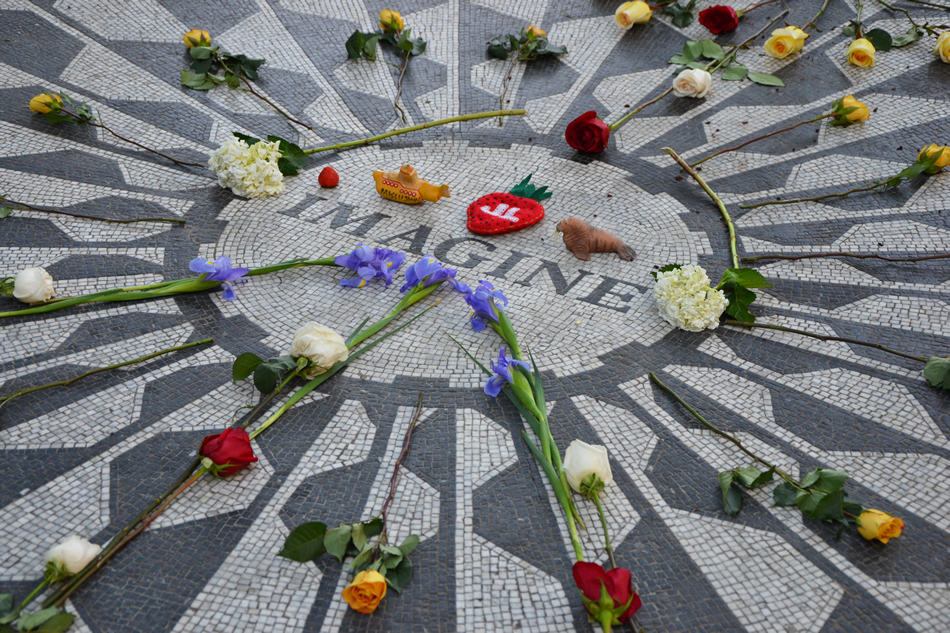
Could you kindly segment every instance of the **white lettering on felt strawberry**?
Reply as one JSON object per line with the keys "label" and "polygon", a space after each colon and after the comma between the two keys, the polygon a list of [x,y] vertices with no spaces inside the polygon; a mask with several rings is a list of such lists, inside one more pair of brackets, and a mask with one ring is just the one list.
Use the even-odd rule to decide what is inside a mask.
{"label": "white lettering on felt strawberry", "polygon": [[520,219],[514,214],[521,209],[518,207],[509,207],[509,205],[501,203],[497,205],[492,211],[489,206],[483,206],[479,208],[484,213],[515,223]]}

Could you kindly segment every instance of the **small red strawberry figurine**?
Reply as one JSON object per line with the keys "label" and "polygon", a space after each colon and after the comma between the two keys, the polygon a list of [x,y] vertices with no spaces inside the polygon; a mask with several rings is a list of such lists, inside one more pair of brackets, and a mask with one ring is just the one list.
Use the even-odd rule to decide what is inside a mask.
{"label": "small red strawberry figurine", "polygon": [[547,185],[539,188],[529,182],[532,176],[531,174],[508,193],[493,193],[480,197],[467,208],[467,228],[474,233],[487,235],[513,232],[530,226],[540,221],[544,216],[544,209],[540,202],[552,196],[547,190]]}
{"label": "small red strawberry figurine", "polygon": [[326,188],[331,188],[337,186],[339,183],[339,174],[331,167],[327,165],[320,173],[318,177],[318,181],[321,187]]}

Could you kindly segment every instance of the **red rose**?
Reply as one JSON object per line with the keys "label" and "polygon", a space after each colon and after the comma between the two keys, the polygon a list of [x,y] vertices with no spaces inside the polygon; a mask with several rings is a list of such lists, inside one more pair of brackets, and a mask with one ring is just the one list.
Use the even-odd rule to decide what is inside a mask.
{"label": "red rose", "polygon": [[595,111],[587,111],[569,124],[566,129],[565,136],[567,143],[576,150],[584,152],[597,153],[605,149],[609,141],[610,129],[603,121],[598,118]]}
{"label": "red rose", "polygon": [[616,568],[606,572],[600,564],[584,562],[576,562],[573,567],[573,575],[576,583],[586,599],[585,606],[594,618],[598,621],[603,622],[597,613],[593,612],[592,607],[596,610],[602,598],[601,587],[604,586],[614,603],[611,608],[615,610],[623,607],[629,602],[629,606],[620,614],[615,616],[621,624],[627,621],[642,605],[640,597],[632,590],[632,582],[631,573],[628,569]]}
{"label": "red rose", "polygon": [[208,436],[204,438],[199,449],[199,455],[208,458],[216,465],[223,468],[218,469],[214,474],[220,477],[227,477],[239,471],[250,463],[258,461],[252,450],[249,437],[245,430],[241,428],[229,428],[222,433]]}
{"label": "red rose", "polygon": [[733,31],[738,27],[739,21],[739,15],[732,7],[723,5],[715,5],[699,12],[699,20],[700,24],[707,28],[712,34],[716,35]]}

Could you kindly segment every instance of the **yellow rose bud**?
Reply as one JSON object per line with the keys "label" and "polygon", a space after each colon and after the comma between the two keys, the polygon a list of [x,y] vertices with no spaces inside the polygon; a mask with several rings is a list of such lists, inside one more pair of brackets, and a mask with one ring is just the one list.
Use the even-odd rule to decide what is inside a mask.
{"label": "yellow rose bud", "polygon": [[643,24],[649,21],[652,15],[649,5],[641,0],[630,2],[625,2],[618,7],[615,13],[615,20],[618,25],[625,30],[629,30],[635,24]]}
{"label": "yellow rose bud", "polygon": [[848,122],[854,122],[868,120],[870,116],[870,110],[865,104],[857,100],[851,95],[847,95],[842,98],[841,102],[842,110],[853,107],[856,109],[843,116]]}
{"label": "yellow rose bud", "polygon": [[31,99],[29,103],[29,109],[36,113],[45,114],[51,111],[52,107],[51,106],[54,102],[58,106],[62,104],[62,101],[60,97],[54,94],[42,94]]}
{"label": "yellow rose bud", "polygon": [[526,29],[526,33],[530,36],[536,38],[542,38],[546,36],[546,31],[537,27],[532,24]]}
{"label": "yellow rose bud", "polygon": [[385,578],[378,572],[374,570],[367,570],[359,573],[347,587],[343,590],[342,595],[345,601],[355,610],[360,613],[369,614],[374,612],[387,592],[387,584]]}
{"label": "yellow rose bud", "polygon": [[404,29],[404,21],[399,12],[390,9],[386,9],[379,12],[380,28],[384,31],[398,32]]}
{"label": "yellow rose bud", "polygon": [[185,34],[182,39],[188,49],[197,46],[210,46],[211,42],[211,36],[207,30],[192,29]]}
{"label": "yellow rose bud", "polygon": [[795,43],[794,52],[800,52],[803,48],[805,39],[806,39],[810,36],[802,30],[794,26],[787,26],[786,29],[795,39]]}
{"label": "yellow rose bud", "polygon": [[950,63],[950,30],[941,33],[936,42],[934,52],[938,53],[941,59],[945,63]]}
{"label": "yellow rose bud", "polygon": [[801,50],[803,46],[804,40],[807,35],[795,27],[789,27],[780,29],[774,30],[764,45],[765,52],[770,56],[777,59],[783,59],[788,56]]}
{"label": "yellow rose bud", "polygon": [[875,49],[871,42],[864,38],[859,38],[852,42],[847,51],[849,63],[855,66],[863,68],[870,68],[874,66],[875,62]]}
{"label": "yellow rose bud", "polygon": [[862,537],[868,540],[872,540],[876,539],[886,544],[892,538],[896,538],[900,536],[904,527],[904,522],[900,519],[877,510],[870,509],[862,512],[859,517],[860,524],[857,528]]}
{"label": "yellow rose bud", "polygon": [[934,174],[940,171],[945,167],[950,164],[950,147],[932,144],[923,148],[918,157],[918,160],[931,157],[936,153],[942,150],[934,165],[926,170],[926,173]]}

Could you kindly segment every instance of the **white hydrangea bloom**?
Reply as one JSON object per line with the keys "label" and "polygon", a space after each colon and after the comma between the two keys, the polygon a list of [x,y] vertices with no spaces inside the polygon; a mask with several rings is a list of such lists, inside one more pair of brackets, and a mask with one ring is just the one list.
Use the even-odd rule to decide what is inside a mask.
{"label": "white hydrangea bloom", "polygon": [[662,318],[674,326],[688,331],[699,332],[705,329],[715,329],[721,315],[729,303],[722,291],[713,289],[707,274],[701,266],[688,265],[674,270],[658,273],[654,291],[658,310]]}
{"label": "white hydrangea bloom", "polygon": [[249,198],[259,198],[278,195],[283,192],[283,175],[276,164],[281,157],[278,141],[272,142],[261,141],[249,147],[244,140],[234,139],[224,144],[212,153],[208,164],[218,177],[220,186],[231,189],[235,194]]}

